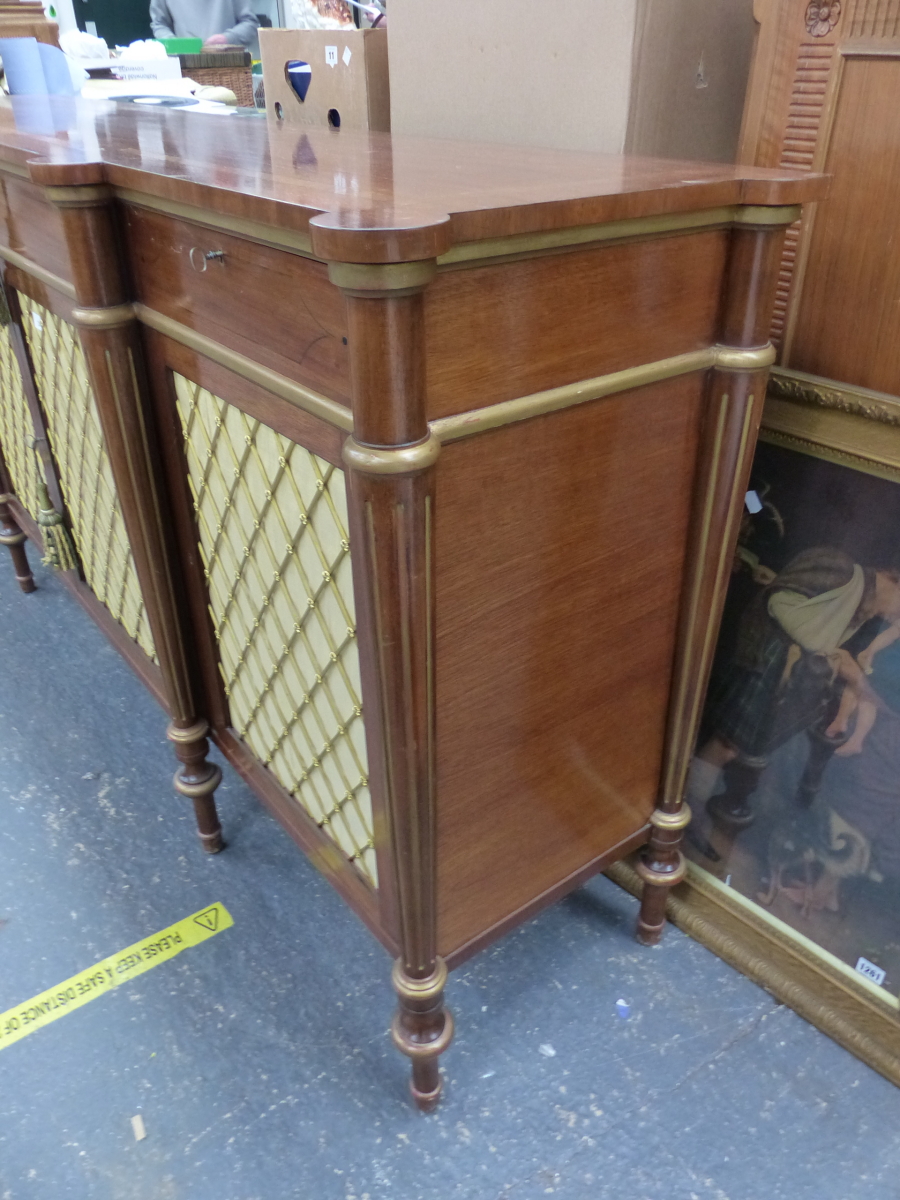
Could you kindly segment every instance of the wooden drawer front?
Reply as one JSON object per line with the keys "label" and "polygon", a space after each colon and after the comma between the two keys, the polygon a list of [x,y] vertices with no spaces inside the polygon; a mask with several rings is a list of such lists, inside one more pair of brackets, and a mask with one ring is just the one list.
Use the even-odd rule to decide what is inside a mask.
{"label": "wooden drawer front", "polygon": [[[349,406],[349,362],[343,297],[329,281],[324,264],[148,210],[126,206],[125,219],[137,300],[156,310],[278,372]],[[225,257],[206,260],[204,254],[222,252]]]}
{"label": "wooden drawer front", "polygon": [[208,596],[232,725],[249,749],[374,887],[377,876],[350,557],[344,472],[176,372],[174,379]]}
{"label": "wooden drawer front", "polygon": [[72,524],[72,531],[87,585],[143,651],[155,661],[155,651],[102,431],[77,332],[64,320],[20,292],[23,324],[33,361],[36,384],[47,427],[48,439],[58,467],[60,484]]}
{"label": "wooden drawer front", "polygon": [[72,275],[60,212],[47,202],[41,189],[28,181],[0,173],[0,245],[8,247],[70,283]]}
{"label": "wooden drawer front", "polygon": [[38,498],[37,494],[38,478],[37,460],[29,442],[34,436],[34,426],[22,385],[20,370],[14,354],[8,327],[0,329],[0,443],[13,490],[21,504],[33,519],[37,519]]}

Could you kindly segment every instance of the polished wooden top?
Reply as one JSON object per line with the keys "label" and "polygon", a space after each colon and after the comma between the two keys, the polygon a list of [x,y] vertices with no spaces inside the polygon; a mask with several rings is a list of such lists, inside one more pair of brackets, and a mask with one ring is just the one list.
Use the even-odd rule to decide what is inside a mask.
{"label": "polished wooden top", "polygon": [[717,164],[634,158],[490,144],[393,137],[388,134],[308,129],[253,115],[216,116],[126,104],[54,97],[15,97],[0,107],[0,159],[26,167],[36,183],[59,186],[104,183],[312,235],[314,251],[323,258],[359,262],[405,261],[436,256],[463,242],[735,205],[790,205],[822,197],[824,178],[804,173]]}

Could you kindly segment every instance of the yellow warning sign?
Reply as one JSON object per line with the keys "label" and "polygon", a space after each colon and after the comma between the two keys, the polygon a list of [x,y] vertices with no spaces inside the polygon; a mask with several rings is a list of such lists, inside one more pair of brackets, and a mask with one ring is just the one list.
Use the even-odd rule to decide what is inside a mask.
{"label": "yellow warning sign", "polygon": [[69,979],[0,1015],[0,1050],[118,986],[232,926],[233,920],[223,905],[217,903],[121,951],[104,959]]}

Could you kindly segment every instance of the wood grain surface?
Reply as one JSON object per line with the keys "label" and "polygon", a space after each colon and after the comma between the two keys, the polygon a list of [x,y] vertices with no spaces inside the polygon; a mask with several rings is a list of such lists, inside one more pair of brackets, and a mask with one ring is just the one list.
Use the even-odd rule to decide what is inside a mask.
{"label": "wood grain surface", "polygon": [[717,230],[652,240],[634,241],[439,274],[426,293],[426,333],[428,348],[428,406],[430,420],[708,346],[715,341],[720,299],[719,292],[729,241],[729,231]]}
{"label": "wood grain surface", "polygon": [[706,376],[695,375],[589,404],[446,447],[437,467],[436,522],[439,950],[447,955],[645,825],[656,804],[697,442],[698,415]]}
{"label": "wood grain surface", "polygon": [[[318,262],[145,209],[126,204],[122,217],[137,300],[205,335],[333,399],[349,404],[349,361],[345,310],[341,295],[328,281],[326,268]],[[206,260],[207,252],[223,256]]]}
{"label": "wood grain surface", "polygon": [[[783,205],[814,198],[822,188],[817,178],[798,179],[795,172],[523,148],[328,130],[299,130],[278,122],[215,117],[169,110],[157,112],[121,104],[114,110],[78,99],[54,104],[52,126],[41,125],[41,97],[17,97],[15,107],[0,109],[0,158],[27,167],[34,182],[59,186],[108,184],[293,231],[311,232],[315,254],[328,259],[364,262],[387,262],[433,257],[459,242],[735,204]],[[97,150],[85,152],[94,134]]]}

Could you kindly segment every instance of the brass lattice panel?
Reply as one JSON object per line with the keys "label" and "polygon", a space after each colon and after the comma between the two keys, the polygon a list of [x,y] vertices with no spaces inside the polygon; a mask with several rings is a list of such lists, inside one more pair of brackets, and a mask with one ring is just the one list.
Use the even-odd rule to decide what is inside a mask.
{"label": "brass lattice panel", "polygon": [[21,503],[30,515],[36,519],[38,503],[37,492],[38,476],[36,459],[30,443],[34,436],[33,422],[23,390],[20,371],[12,346],[9,327],[0,328],[0,439],[13,490]]}
{"label": "brass lattice panel", "polygon": [[24,294],[20,296],[25,333],[31,352],[38,390],[47,424],[47,432],[59,469],[60,483],[72,523],[72,531],[89,588],[148,655],[155,659],[155,651],[96,406],[76,331],[67,323]]}
{"label": "brass lattice panel", "polygon": [[344,473],[176,373],[175,383],[213,620],[233,725],[255,754],[372,883],[377,884],[348,535]]}

